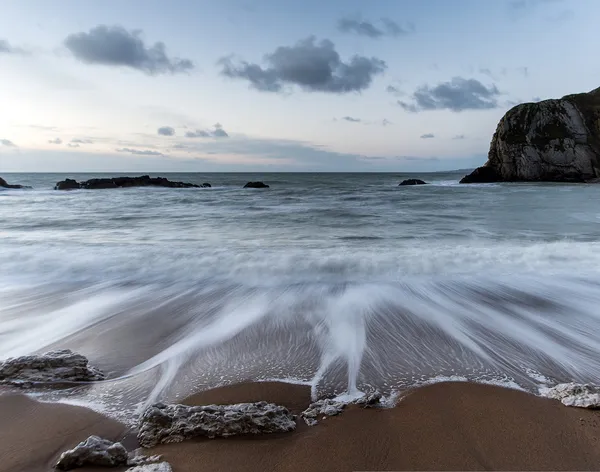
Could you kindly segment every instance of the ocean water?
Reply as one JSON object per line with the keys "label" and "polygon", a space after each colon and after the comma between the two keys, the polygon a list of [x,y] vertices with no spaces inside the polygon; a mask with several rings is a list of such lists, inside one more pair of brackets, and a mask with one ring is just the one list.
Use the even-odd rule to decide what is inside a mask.
{"label": "ocean water", "polygon": [[[34,186],[32,190],[0,190],[0,359],[65,347],[83,353],[112,379],[92,387],[77,387],[44,397],[69,402],[90,402],[99,409],[126,414],[158,399],[172,401],[199,390],[240,381],[279,379],[311,385],[315,396],[377,390],[387,394],[439,379],[455,379],[499,383],[534,392],[541,386],[566,381],[600,383],[600,186],[560,184],[508,184],[458,185],[464,172],[428,174],[161,174],[172,180],[213,184],[211,189],[141,188],[55,192],[52,185],[66,177],[84,180],[101,174],[5,174],[6,181]],[[398,188],[399,181],[409,177],[425,178],[431,185]],[[265,190],[241,189],[245,181],[262,180],[272,187]]]}

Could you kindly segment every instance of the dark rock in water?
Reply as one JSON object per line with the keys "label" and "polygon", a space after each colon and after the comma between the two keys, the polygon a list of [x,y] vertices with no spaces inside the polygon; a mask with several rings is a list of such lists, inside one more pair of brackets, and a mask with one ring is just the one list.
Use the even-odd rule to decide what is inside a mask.
{"label": "dark rock in water", "polygon": [[70,350],[59,350],[48,352],[42,355],[34,355],[8,359],[0,363],[0,383],[8,384],[30,389],[35,383],[56,382],[66,381],[71,382],[90,382],[104,379],[104,374],[99,370],[88,365],[88,359],[82,355],[74,353]]}
{"label": "dark rock in water", "polygon": [[244,188],[269,188],[269,185],[265,184],[262,182],[247,182],[249,183],[245,184]]}
{"label": "dark rock in water", "polygon": [[204,183],[200,186],[203,188],[210,188],[212,187],[210,183]]}
{"label": "dark rock in water", "polygon": [[500,181],[500,177],[494,169],[494,168],[487,165],[475,169],[471,174],[464,177],[460,180],[460,183],[492,183]]}
{"label": "dark rock in water", "polygon": [[63,181],[58,182],[55,186],[55,190],[70,190],[77,189],[81,188],[81,184],[79,184],[76,180],[67,178]]}
{"label": "dark rock in water", "polygon": [[20,185],[12,184],[12,185],[7,183],[4,179],[0,177],[0,187],[5,188],[12,189],[16,189],[31,188],[31,187]]}
{"label": "dark rock in water", "polygon": [[107,467],[113,467],[126,466],[129,458],[128,453],[124,446],[120,443],[116,443],[96,436],[91,436],[74,448],[63,452],[54,467],[60,470],[69,470],[86,466]]}
{"label": "dark rock in water", "polygon": [[293,415],[284,407],[262,401],[254,403],[244,403],[229,405],[188,406],[176,404],[171,406],[159,403],[148,408],[141,417],[139,423],[138,439],[141,446],[148,448],[163,443],[173,443],[200,436],[211,438],[250,434],[282,433],[291,431],[296,428],[296,423]]}
{"label": "dark rock in water", "polygon": [[399,185],[399,186],[403,186],[422,185],[426,184],[428,183],[424,181],[419,179],[409,179],[402,181]]}
{"label": "dark rock in water", "polygon": [[78,183],[77,181],[71,179],[67,179],[56,184],[55,190],[86,189],[106,189],[128,187],[139,187],[154,186],[172,188],[199,188],[200,186],[195,184],[175,181],[170,181],[163,177],[158,177],[152,178],[148,175],[137,177],[128,177],[98,178],[92,179]]}
{"label": "dark rock in water", "polygon": [[546,100],[536,103],[526,103],[518,105],[509,110],[500,121],[492,140],[486,164],[462,179],[461,183],[527,181],[584,182],[597,180],[600,176],[600,88],[587,93],[569,95],[559,99]]}

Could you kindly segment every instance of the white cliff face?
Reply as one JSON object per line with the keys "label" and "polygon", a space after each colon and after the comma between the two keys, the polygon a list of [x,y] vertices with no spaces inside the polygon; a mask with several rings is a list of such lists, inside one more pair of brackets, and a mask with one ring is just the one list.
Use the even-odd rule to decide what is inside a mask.
{"label": "white cliff face", "polygon": [[[487,163],[470,175],[464,178],[462,183],[504,181],[549,181],[584,182],[600,178],[600,156],[598,152],[598,132],[595,118],[597,105],[594,101],[598,94],[597,90],[586,94],[566,97],[562,99],[520,104],[508,111],[500,121],[492,140]],[[587,106],[585,101],[590,101],[591,105]]]}

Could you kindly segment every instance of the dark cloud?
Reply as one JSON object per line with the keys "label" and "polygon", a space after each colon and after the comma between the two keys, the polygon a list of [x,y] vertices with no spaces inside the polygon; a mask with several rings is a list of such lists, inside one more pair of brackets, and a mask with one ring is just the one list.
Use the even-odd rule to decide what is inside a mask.
{"label": "dark cloud", "polygon": [[164,154],[160,152],[156,151],[148,150],[140,150],[128,148],[119,148],[121,149],[116,149],[117,152],[128,153],[135,155],[152,156],[164,156]]}
{"label": "dark cloud", "polygon": [[380,21],[380,26],[376,26],[373,22],[359,19],[343,18],[338,21],[338,28],[341,32],[354,34],[371,38],[376,39],[386,36],[392,37],[396,37],[408,34],[414,32],[414,25],[410,24],[406,27],[403,27],[396,22],[388,18],[382,18]]}
{"label": "dark cloud", "polygon": [[462,135],[457,135],[452,138],[454,140],[462,140],[466,139],[466,136],[461,134]]}
{"label": "dark cloud", "polygon": [[281,92],[285,85],[296,85],[305,91],[314,92],[339,93],[358,92],[368,88],[375,76],[384,72],[387,66],[385,62],[379,59],[355,55],[346,62],[342,61],[332,42],[326,39],[317,43],[314,36],[300,41],[294,46],[280,46],[272,53],[265,56],[266,67],[256,64],[243,61],[235,65],[230,57],[220,59],[219,63],[222,68],[221,74],[230,78],[247,80],[254,89],[265,92]]}
{"label": "dark cloud", "polygon": [[421,139],[430,139],[435,138],[435,135],[431,133],[427,133],[420,136]]}
{"label": "dark cloud", "polygon": [[80,144],[76,143],[68,143],[67,146],[73,148],[79,148],[80,146]]}
{"label": "dark cloud", "polygon": [[163,126],[165,127],[159,127],[157,131],[159,135],[168,136],[174,136],[175,134],[175,129],[171,127],[167,126]]}
{"label": "dark cloud", "polygon": [[228,133],[224,130],[221,128],[216,128],[212,133],[213,136],[216,137],[229,137]]}
{"label": "dark cloud", "polygon": [[141,30],[129,31],[120,26],[112,26],[100,25],[93,28],[88,32],[82,32],[70,35],[65,39],[64,44],[78,60],[88,64],[96,64],[128,67],[139,70],[150,75],[170,73],[172,74],[186,72],[194,68],[194,63],[188,59],[172,58],[167,55],[165,44],[157,41],[153,46],[147,47],[141,37]]}
{"label": "dark cloud", "polygon": [[214,126],[215,129],[211,131],[209,130],[202,130],[198,129],[194,131],[188,131],[185,133],[185,137],[190,138],[207,138],[211,137],[220,138],[226,138],[230,135],[225,131],[220,123],[216,123]]}
{"label": "dark cloud", "polygon": [[19,47],[12,46],[7,40],[1,39],[0,40],[0,55],[1,53],[12,54],[20,54],[25,55],[29,53],[24,49]]}
{"label": "dark cloud", "polygon": [[17,147],[13,142],[7,139],[0,139],[0,143],[2,146],[11,147]]}
{"label": "dark cloud", "polygon": [[188,131],[185,133],[185,137],[192,138],[199,138],[210,137],[211,135],[207,131],[201,130],[198,130],[194,131]]}
{"label": "dark cloud", "polygon": [[346,117],[341,118],[346,121],[355,123],[363,121],[359,118],[356,118],[348,116],[344,116]]}
{"label": "dark cloud", "polygon": [[75,138],[71,140],[71,143],[80,144],[93,144],[93,141],[89,139],[88,139]]}
{"label": "dark cloud", "polygon": [[497,108],[499,105],[497,99],[500,93],[495,85],[487,87],[475,79],[467,79],[460,77],[454,77],[450,81],[439,84],[433,87],[426,85],[419,87],[412,95],[413,103],[398,101],[399,105],[406,110],[412,112],[447,109],[456,112],[467,110],[476,110]]}
{"label": "dark cloud", "polygon": [[52,140],[48,140],[48,143],[52,144],[56,144],[59,145],[63,143],[62,139],[57,137],[58,138],[56,138]]}

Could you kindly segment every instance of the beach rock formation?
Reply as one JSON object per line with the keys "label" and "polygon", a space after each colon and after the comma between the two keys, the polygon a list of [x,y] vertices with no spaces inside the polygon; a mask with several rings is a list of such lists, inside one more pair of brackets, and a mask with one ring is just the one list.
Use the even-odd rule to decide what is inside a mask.
{"label": "beach rock formation", "polygon": [[322,399],[315,402],[311,403],[307,409],[301,412],[301,417],[303,418],[307,425],[312,426],[317,425],[319,417],[324,418],[341,414],[346,407],[351,404],[362,406],[364,408],[379,406],[382,396],[378,391],[373,393],[364,395],[357,399],[349,401],[345,401],[336,399]]}
{"label": "beach rock formation", "polygon": [[596,409],[600,408],[600,387],[573,383],[563,383],[547,389],[543,389],[540,393],[543,396],[561,401],[564,405],[569,406],[592,409]]}
{"label": "beach rock formation", "polygon": [[103,178],[96,178],[81,182],[78,182],[72,179],[66,179],[57,183],[55,187],[56,190],[89,189],[106,189],[128,187],[143,187],[152,186],[172,188],[196,188],[210,186],[210,184],[202,184],[202,186],[190,183],[171,181],[163,177],[155,177],[153,178],[148,175],[137,177],[125,177]]}
{"label": "beach rock formation", "polygon": [[68,381],[77,382],[85,382],[103,380],[105,375],[99,370],[90,366],[88,359],[84,356],[67,349],[48,352],[42,355],[34,355],[10,358],[0,363],[0,383],[9,384],[26,388],[31,388],[35,383]]}
{"label": "beach rock formation", "polygon": [[524,103],[516,106],[509,110],[500,121],[492,139],[487,162],[460,181],[463,183],[526,181],[585,182],[600,178],[600,88],[587,93],[569,95],[559,99],[546,100],[536,103]]}
{"label": "beach rock formation", "polygon": [[54,467],[60,470],[70,470],[86,466],[109,467],[113,467],[124,466],[128,464],[128,454],[126,449],[121,443],[117,443],[95,436],[91,436],[74,448],[63,452]]}
{"label": "beach rock formation", "polygon": [[399,184],[399,186],[403,186],[422,185],[426,184],[428,183],[424,181],[419,179],[406,179]]}
{"label": "beach rock formation", "polygon": [[269,188],[269,185],[262,183],[264,182],[260,182],[256,181],[258,182],[249,182],[246,184],[245,184],[243,188]]}
{"label": "beach rock formation", "polygon": [[176,404],[170,405],[159,403],[150,407],[144,412],[139,421],[138,439],[141,446],[148,448],[163,443],[173,443],[196,437],[205,437],[210,438],[249,434],[259,434],[288,432],[295,429],[296,425],[294,416],[284,407],[263,401],[254,403],[243,403],[228,405],[189,406]]}
{"label": "beach rock formation", "polygon": [[20,185],[12,184],[12,185],[7,183],[4,179],[0,177],[0,187],[10,189],[16,189],[31,188],[31,187]]}
{"label": "beach rock formation", "polygon": [[171,467],[169,463],[165,462],[158,463],[152,464],[147,464],[133,467],[126,470],[126,472],[173,472]]}

